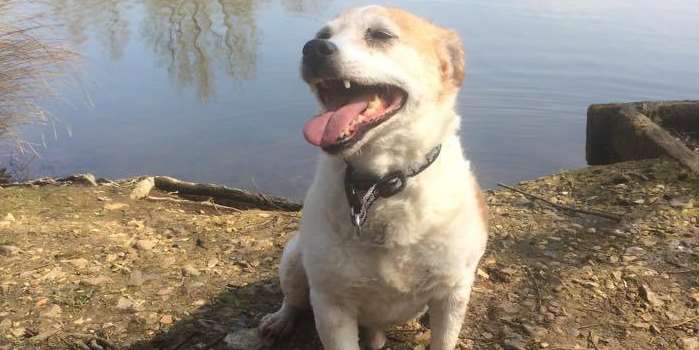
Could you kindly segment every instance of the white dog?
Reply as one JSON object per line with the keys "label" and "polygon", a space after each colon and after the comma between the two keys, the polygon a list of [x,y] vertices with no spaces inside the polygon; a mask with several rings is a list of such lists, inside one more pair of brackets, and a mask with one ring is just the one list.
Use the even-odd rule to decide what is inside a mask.
{"label": "white dog", "polygon": [[280,276],[284,300],[278,311],[263,318],[259,330],[264,338],[278,338],[290,333],[300,312],[312,307],[318,333],[326,350],[359,350],[360,327],[363,343],[371,349],[380,349],[385,343],[384,328],[416,318],[428,308],[432,333],[431,350],[452,350],[457,343],[478,263],[485,249],[487,238],[485,207],[479,188],[464,156],[458,134],[460,119],[455,112],[455,101],[464,77],[464,52],[458,35],[398,9],[370,6],[348,10],[327,24],[303,49],[302,76],[319,99],[322,112],[306,123],[304,133],[307,141],[323,149],[312,185],[305,199],[300,231],[287,245],[282,258]]}

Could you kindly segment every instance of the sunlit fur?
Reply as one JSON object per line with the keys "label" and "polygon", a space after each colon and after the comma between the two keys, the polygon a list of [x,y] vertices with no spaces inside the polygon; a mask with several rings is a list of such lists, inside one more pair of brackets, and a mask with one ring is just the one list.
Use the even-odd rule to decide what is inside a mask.
{"label": "sunlit fur", "polygon": [[[463,79],[464,61],[461,42],[456,34],[400,10],[371,6],[348,10],[327,24],[333,33],[331,39],[339,48],[339,70],[342,78],[366,84],[393,84],[408,92],[408,101],[401,111],[382,124],[366,133],[357,143],[337,154],[321,154],[313,183],[305,199],[300,231],[286,247],[280,268],[280,277],[285,298],[281,310],[262,319],[260,330],[264,337],[278,337],[290,332],[298,312],[312,306],[318,332],[326,350],[359,350],[359,326],[363,329],[363,342],[373,349],[381,348],[385,340],[382,331],[391,325],[400,324],[418,316],[429,306],[433,350],[454,350],[466,310],[477,264],[484,251],[487,238],[484,206],[478,186],[463,153],[458,134],[460,119],[455,110],[455,99]],[[423,162],[426,154],[438,144],[442,145],[441,154],[431,166],[408,182],[406,188],[396,196],[376,201],[359,236],[351,224],[343,185],[346,160],[360,172],[382,175],[395,170],[402,170]],[[366,28],[379,24],[399,36],[388,45],[373,48],[364,38]]]}

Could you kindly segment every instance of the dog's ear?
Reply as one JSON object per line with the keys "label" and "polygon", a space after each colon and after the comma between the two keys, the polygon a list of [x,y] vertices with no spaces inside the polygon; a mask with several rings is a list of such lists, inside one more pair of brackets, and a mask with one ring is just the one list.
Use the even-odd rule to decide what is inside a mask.
{"label": "dog's ear", "polygon": [[451,30],[446,32],[440,43],[439,42],[440,47],[438,52],[440,61],[440,65],[443,81],[450,82],[453,86],[458,87],[462,85],[465,75],[465,57],[464,48],[461,40],[456,32]]}

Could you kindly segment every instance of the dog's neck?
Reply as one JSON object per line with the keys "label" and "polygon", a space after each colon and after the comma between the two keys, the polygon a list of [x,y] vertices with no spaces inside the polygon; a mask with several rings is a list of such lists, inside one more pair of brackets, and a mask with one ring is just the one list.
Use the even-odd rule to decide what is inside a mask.
{"label": "dog's neck", "polygon": [[[362,147],[361,151],[346,160],[358,173],[376,176],[382,176],[395,171],[401,171],[414,167],[416,162],[424,160],[426,155],[433,151],[437,146],[442,144],[448,138],[458,132],[459,126],[459,117],[451,110],[442,116],[429,116],[434,118],[424,118],[424,125],[416,123],[410,127],[420,130],[407,130],[402,133],[396,133],[384,136],[380,139]],[[430,123],[428,119],[445,121],[441,126]]]}

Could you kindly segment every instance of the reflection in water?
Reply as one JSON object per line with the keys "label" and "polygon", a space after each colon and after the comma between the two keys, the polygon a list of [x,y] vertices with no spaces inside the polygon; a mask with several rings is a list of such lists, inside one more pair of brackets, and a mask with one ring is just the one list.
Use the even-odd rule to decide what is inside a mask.
{"label": "reflection in water", "polygon": [[[259,40],[255,18],[255,10],[264,1],[248,0],[146,0],[143,4],[143,29],[141,33],[145,42],[156,54],[162,65],[166,66],[171,77],[182,87],[195,87],[201,100],[205,102],[215,94],[215,74],[219,69],[226,72],[231,78],[241,80],[254,78],[256,65],[257,45]],[[88,33],[96,33],[103,46],[107,48],[112,59],[120,59],[128,42],[130,31],[128,18],[133,18],[131,8],[139,5],[130,1],[114,0],[53,0],[48,2],[51,12],[56,18],[64,20],[73,41],[80,45],[88,40]],[[302,11],[317,0],[285,0],[295,9]]]}
{"label": "reflection in water", "polygon": [[254,14],[254,8],[260,1],[248,0],[183,0],[179,1],[165,0],[152,0],[146,2],[146,21],[143,33],[147,42],[164,62],[170,74],[183,86],[196,86],[201,100],[205,101],[214,94],[214,71],[217,59],[221,59],[227,73],[234,79],[249,79],[254,77],[256,57],[256,48],[258,39]]}
{"label": "reflection in water", "polygon": [[117,60],[122,57],[124,48],[128,41],[130,32],[127,17],[125,13],[130,6],[130,1],[114,0],[93,0],[89,1],[77,0],[52,0],[45,3],[50,7],[50,11],[58,20],[65,19],[61,24],[65,24],[74,43],[83,45],[89,38],[87,32],[96,33],[97,39],[107,48],[111,58]]}
{"label": "reflection in water", "polygon": [[[256,19],[256,9],[265,4],[265,0],[145,0],[141,2],[118,0],[50,0],[46,2],[51,16],[67,28],[73,42],[83,44],[89,40],[89,35],[93,33],[114,61],[121,59],[131,34],[130,21],[140,15],[143,22],[141,34],[145,43],[155,52],[161,65],[165,66],[173,79],[181,87],[195,87],[201,100],[205,102],[215,94],[215,75],[218,70],[226,72],[232,79],[239,80],[255,79],[257,48],[259,40]],[[319,13],[332,3],[327,0],[280,0],[285,11],[298,14]]]}
{"label": "reflection in water", "polygon": [[328,8],[332,1],[324,0],[281,0],[281,3],[285,10],[292,13],[305,14],[311,14],[320,13],[324,10]]}

